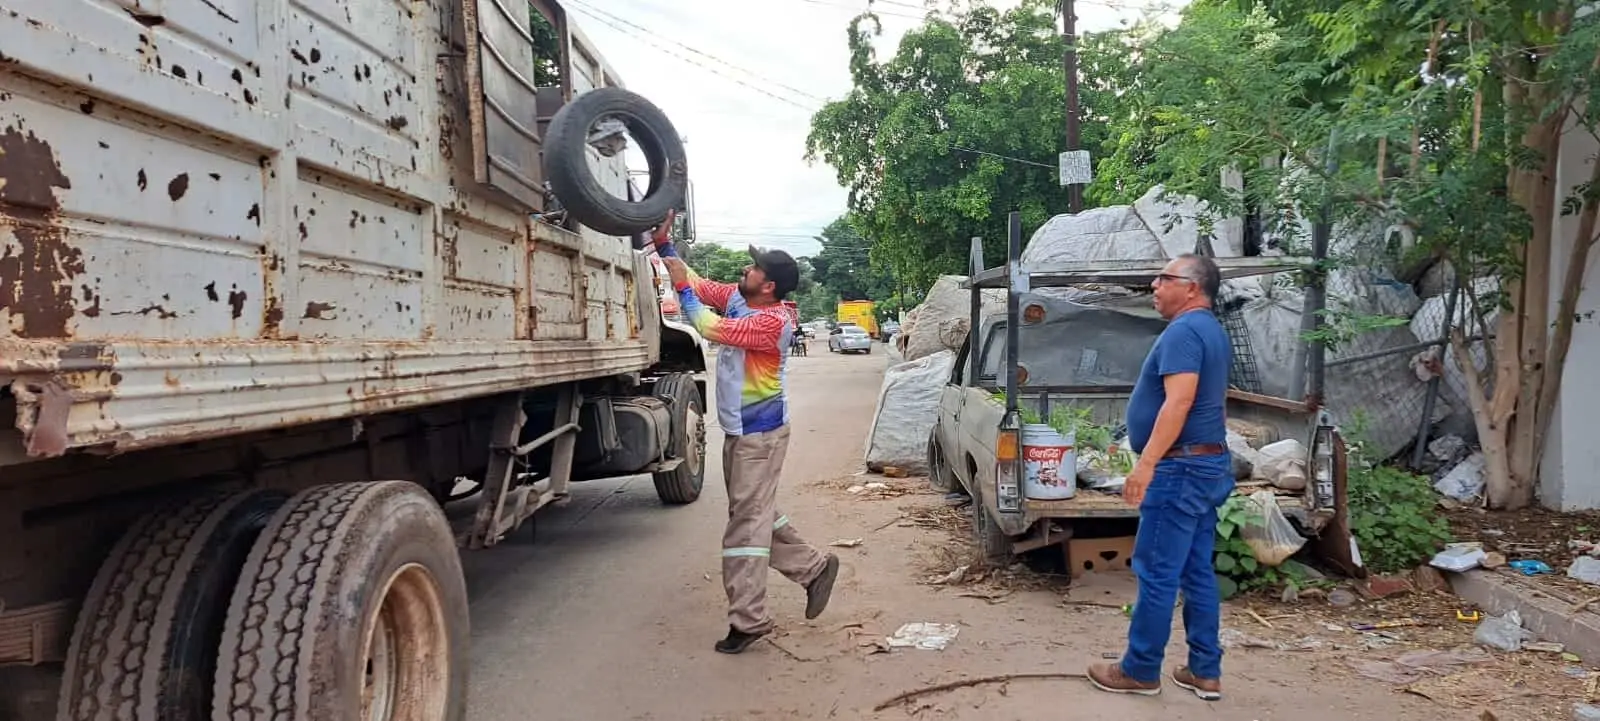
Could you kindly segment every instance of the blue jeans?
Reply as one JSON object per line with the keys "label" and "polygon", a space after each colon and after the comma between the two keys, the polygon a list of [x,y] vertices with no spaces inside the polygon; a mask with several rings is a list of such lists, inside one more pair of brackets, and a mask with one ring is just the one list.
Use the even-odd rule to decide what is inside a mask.
{"label": "blue jeans", "polygon": [[1138,594],[1131,616],[1127,650],[1121,661],[1121,671],[1130,678],[1146,683],[1159,681],[1178,591],[1183,590],[1183,621],[1189,649],[1188,666],[1196,677],[1208,679],[1221,678],[1220,595],[1213,566],[1217,511],[1235,487],[1230,454],[1212,456],[1160,460],[1140,508],[1141,514],[1132,560],[1133,571],[1138,581]]}

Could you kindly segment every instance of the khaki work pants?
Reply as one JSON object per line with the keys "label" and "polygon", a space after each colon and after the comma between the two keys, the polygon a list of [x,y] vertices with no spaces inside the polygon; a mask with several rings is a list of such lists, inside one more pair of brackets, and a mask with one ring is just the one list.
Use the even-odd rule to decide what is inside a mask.
{"label": "khaki work pants", "polygon": [[786,425],[774,431],[738,436],[725,436],[723,451],[724,476],[729,500],[729,518],[723,539],[722,562],[723,581],[729,604],[729,625],[743,633],[763,633],[772,629],[773,623],[766,607],[768,568],[774,568],[794,583],[806,585],[820,575],[826,564],[825,556],[805,542],[775,506],[780,475],[788,444],[791,429]]}

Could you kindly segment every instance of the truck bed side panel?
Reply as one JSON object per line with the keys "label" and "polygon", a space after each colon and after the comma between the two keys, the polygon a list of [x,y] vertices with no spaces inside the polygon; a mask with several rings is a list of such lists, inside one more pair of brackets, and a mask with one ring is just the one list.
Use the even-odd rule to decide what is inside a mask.
{"label": "truck bed side panel", "polygon": [[633,319],[641,309],[635,278],[650,278],[647,264],[624,239],[530,223],[525,211],[476,183],[459,2],[401,3],[390,0],[8,0],[0,11],[0,379],[17,399],[16,432],[0,445],[0,465],[85,448],[120,451],[409,407],[643,369],[650,364],[652,326]]}

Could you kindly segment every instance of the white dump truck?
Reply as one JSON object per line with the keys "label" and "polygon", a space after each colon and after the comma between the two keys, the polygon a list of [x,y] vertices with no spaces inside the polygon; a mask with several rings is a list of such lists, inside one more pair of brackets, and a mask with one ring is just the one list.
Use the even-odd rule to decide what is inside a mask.
{"label": "white dump truck", "polygon": [[[657,107],[621,88],[616,76],[553,0],[0,0],[0,416],[0,719],[19,721],[461,720],[467,707],[468,607],[458,548],[491,547],[582,480],[650,473],[665,505],[695,502],[704,473],[704,345],[691,329],[662,319],[646,233],[682,204],[688,172],[680,139]],[[623,162],[625,140],[650,163],[648,188],[635,187]]]}

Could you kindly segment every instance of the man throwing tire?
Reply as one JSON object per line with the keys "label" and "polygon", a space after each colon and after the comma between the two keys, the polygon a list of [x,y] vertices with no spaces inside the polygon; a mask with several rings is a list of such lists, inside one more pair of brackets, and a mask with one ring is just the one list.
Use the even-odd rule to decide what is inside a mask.
{"label": "man throwing tire", "polygon": [[1125,484],[1124,499],[1140,508],[1140,521],[1131,564],[1138,581],[1138,597],[1132,612],[1126,652],[1118,664],[1093,664],[1086,675],[1098,689],[1115,693],[1154,695],[1161,691],[1161,668],[1178,591],[1183,591],[1183,621],[1189,649],[1188,664],[1172,671],[1172,682],[1206,700],[1221,699],[1220,595],[1212,568],[1218,508],[1233,491],[1232,461],[1226,443],[1225,404],[1231,353],[1230,340],[1212,310],[1220,285],[1220,271],[1212,260],[1187,254],[1171,261],[1153,283],[1155,308],[1169,323],[1146,358],[1127,407],[1128,438],[1140,459]]}
{"label": "man throwing tire", "polygon": [[717,418],[724,432],[723,469],[729,502],[729,517],[722,542],[722,574],[729,605],[727,636],[715,644],[715,651],[737,655],[774,628],[766,607],[768,566],[806,588],[806,619],[816,618],[828,605],[840,560],[807,544],[776,506],[776,494],[790,433],[782,367],[795,329],[780,301],[797,288],[800,270],[794,259],[782,250],[749,249],[752,260],[737,285],[700,279],[678,258],[663,233],[657,232],[657,243],[687,318],[706,339],[721,345],[716,365]]}

